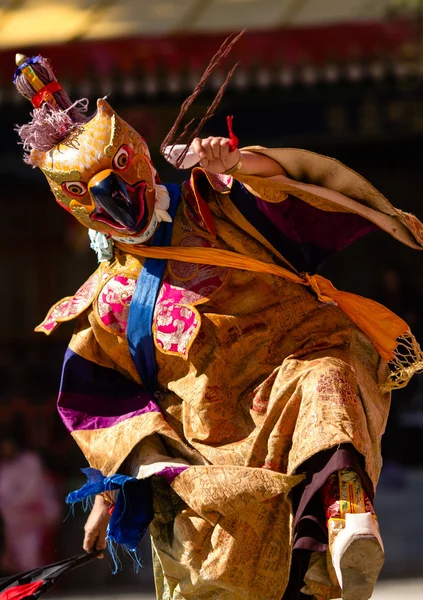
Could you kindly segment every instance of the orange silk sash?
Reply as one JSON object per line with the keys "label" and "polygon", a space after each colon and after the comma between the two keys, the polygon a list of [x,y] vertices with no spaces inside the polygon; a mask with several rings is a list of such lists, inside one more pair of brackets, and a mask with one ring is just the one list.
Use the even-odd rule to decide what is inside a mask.
{"label": "orange silk sash", "polygon": [[389,362],[395,357],[395,351],[401,337],[409,331],[407,323],[388,309],[377,302],[352,293],[337,290],[328,279],[319,275],[310,275],[306,274],[302,277],[280,266],[262,261],[230,251],[216,248],[194,247],[166,247],[134,246],[115,241],[114,246],[127,253],[140,257],[173,260],[201,264],[222,266],[250,271],[270,274],[283,277],[295,283],[311,287],[321,302],[336,305],[371,339],[380,356]]}

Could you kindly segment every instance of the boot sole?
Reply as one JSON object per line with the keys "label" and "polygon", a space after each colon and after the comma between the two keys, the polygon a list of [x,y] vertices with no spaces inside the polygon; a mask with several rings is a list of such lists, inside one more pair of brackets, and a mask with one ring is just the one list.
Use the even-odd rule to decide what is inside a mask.
{"label": "boot sole", "polygon": [[358,535],[352,539],[351,543],[346,547],[340,561],[340,567],[342,575],[342,600],[367,600],[371,598],[376,583],[384,562],[384,553],[379,542],[374,536],[364,535]]}

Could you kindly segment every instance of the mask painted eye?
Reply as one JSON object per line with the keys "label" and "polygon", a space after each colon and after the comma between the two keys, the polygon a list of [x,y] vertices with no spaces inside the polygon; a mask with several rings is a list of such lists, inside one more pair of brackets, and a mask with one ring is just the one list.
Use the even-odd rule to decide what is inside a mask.
{"label": "mask painted eye", "polygon": [[117,170],[122,171],[128,168],[131,162],[131,153],[130,148],[126,145],[122,145],[114,156],[112,164],[113,168]]}
{"label": "mask painted eye", "polygon": [[87,186],[84,182],[78,181],[67,181],[62,184],[62,189],[69,194],[75,197],[79,197],[85,195],[87,191]]}

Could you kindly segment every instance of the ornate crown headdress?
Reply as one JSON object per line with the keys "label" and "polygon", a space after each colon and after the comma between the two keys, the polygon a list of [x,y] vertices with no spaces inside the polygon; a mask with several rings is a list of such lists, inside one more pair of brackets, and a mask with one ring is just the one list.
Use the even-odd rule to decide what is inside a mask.
{"label": "ornate crown headdress", "polygon": [[73,103],[56,78],[48,60],[41,56],[37,56],[29,58],[21,54],[16,54],[16,61],[17,67],[14,77],[14,83],[18,91],[32,103],[34,110],[31,115],[31,119],[29,123],[17,127],[17,131],[21,139],[24,149],[24,159],[28,164],[32,164],[30,153],[32,149],[48,151],[69,136],[73,131],[87,121],[88,99],[80,99]]}

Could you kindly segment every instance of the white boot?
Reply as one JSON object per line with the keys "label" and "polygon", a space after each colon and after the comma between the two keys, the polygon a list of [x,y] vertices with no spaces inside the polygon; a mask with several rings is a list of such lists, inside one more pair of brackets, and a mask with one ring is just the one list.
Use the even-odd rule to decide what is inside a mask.
{"label": "white boot", "polygon": [[342,591],[342,600],[368,600],[372,596],[376,582],[384,561],[384,547],[375,520],[369,512],[367,513],[354,514],[346,513],[345,518],[345,526],[336,536],[333,542],[331,550],[332,563]]}

